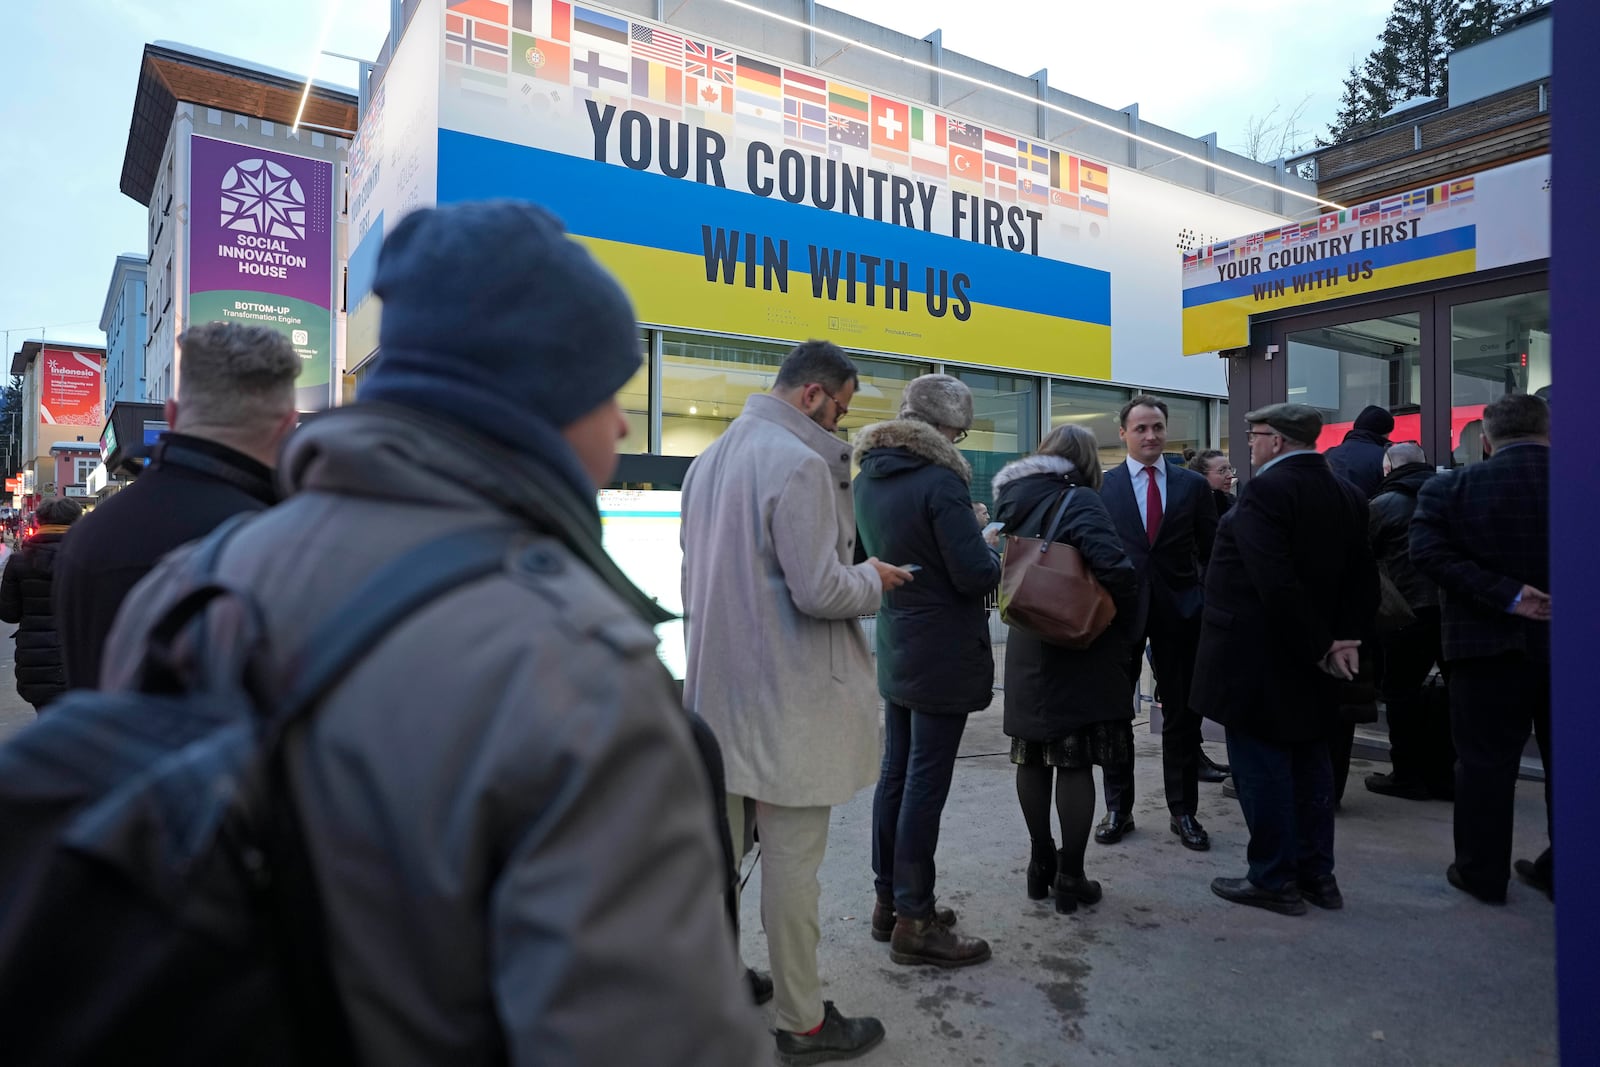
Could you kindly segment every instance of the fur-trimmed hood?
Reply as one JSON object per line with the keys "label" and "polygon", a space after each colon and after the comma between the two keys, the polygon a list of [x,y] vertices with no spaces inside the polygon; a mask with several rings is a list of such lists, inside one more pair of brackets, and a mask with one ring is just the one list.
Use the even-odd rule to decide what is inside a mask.
{"label": "fur-trimmed hood", "polygon": [[1036,454],[1022,457],[1008,464],[995,475],[992,484],[993,494],[997,497],[1005,486],[1022,478],[1042,474],[1052,474],[1074,479],[1079,473],[1076,467],[1071,461],[1059,456]]}
{"label": "fur-trimmed hood", "polygon": [[856,440],[855,459],[867,474],[867,454],[874,449],[900,448],[929,463],[950,469],[969,485],[971,481],[971,468],[969,463],[948,439],[943,436],[934,426],[916,419],[898,419],[867,426],[858,433]]}

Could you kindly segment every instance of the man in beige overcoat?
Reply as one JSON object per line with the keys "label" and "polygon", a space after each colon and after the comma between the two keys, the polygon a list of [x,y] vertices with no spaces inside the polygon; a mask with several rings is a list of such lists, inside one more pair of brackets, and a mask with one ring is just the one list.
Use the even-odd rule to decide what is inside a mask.
{"label": "man in beige overcoat", "polygon": [[858,1055],[882,1040],[884,1029],[876,1018],[846,1018],[821,997],[817,965],[819,870],[826,848],[831,808],[876,781],[880,748],[872,666],[858,617],[876,612],[882,592],[912,580],[909,572],[873,559],[852,565],[856,537],[850,474],[851,447],[834,433],[858,386],[858,370],[839,347],[812,340],[795,348],[783,363],[771,393],[750,396],[740,417],[689,468],[682,495],[683,599],[687,621],[686,702],[710,724],[723,748],[735,855],[746,852],[752,828],[760,829],[762,875],[761,914],[773,967],[779,1062],[811,1064]]}

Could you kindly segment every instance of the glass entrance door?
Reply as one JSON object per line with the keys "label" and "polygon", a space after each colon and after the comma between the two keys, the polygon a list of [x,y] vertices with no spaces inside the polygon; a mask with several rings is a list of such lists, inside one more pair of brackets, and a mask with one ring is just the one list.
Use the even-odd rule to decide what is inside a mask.
{"label": "glass entrance door", "polygon": [[1338,444],[1353,427],[1356,418],[1368,405],[1386,408],[1395,418],[1395,427],[1389,438],[1393,441],[1422,441],[1422,311],[1410,310],[1347,322],[1331,323],[1289,333],[1286,339],[1286,401],[1314,406],[1323,414],[1324,428],[1317,445],[1320,451]]}

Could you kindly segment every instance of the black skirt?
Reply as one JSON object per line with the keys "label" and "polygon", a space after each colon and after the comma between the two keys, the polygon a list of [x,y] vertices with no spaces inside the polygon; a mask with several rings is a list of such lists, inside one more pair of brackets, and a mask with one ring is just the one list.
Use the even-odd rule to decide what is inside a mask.
{"label": "black skirt", "polygon": [[1133,765],[1133,737],[1131,720],[1095,722],[1063,738],[1049,741],[1027,741],[1013,737],[1010,756],[1012,763],[1020,765],[1041,765],[1071,769],[1087,769],[1097,764],[1110,770],[1131,770]]}

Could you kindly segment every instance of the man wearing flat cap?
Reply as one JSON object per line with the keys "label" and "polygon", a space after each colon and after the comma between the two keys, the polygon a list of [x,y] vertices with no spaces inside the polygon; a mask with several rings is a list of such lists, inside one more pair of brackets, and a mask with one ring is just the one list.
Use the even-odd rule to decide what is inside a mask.
{"label": "man wearing flat cap", "polygon": [[[219,568],[261,606],[271,677],[295,678],[295,654],[315,629],[386,564],[468,529],[505,534],[503,565],[444,594],[395,624],[286,742],[288,775],[320,897],[328,963],[353,1047],[340,1062],[453,1066],[503,1063],[750,1065],[770,1055],[720,896],[724,866],[709,778],[651,630],[661,614],[604,553],[595,492],[611,480],[626,422],[615,395],[641,365],[636,319],[623,289],[549,213],[529,203],[503,200],[421,209],[400,220],[382,243],[373,289],[383,300],[380,359],[354,404],[325,413],[290,436],[277,470],[287,499],[231,535]],[[107,687],[134,677],[150,627],[184,591],[191,550],[179,550],[127,602],[108,646]]]}
{"label": "man wearing flat cap", "polygon": [[1221,523],[1206,576],[1202,633],[1193,689],[1193,708],[1226,727],[1230,763],[1250,837],[1246,878],[1215,878],[1211,889],[1224,899],[1291,915],[1304,914],[1307,901],[1324,908],[1343,907],[1334,873],[1333,779],[1327,740],[1338,720],[1339,683],[1357,673],[1359,640],[1378,605],[1378,576],[1366,536],[1369,515],[1364,493],[1334,474],[1314,446],[1323,425],[1318,411],[1302,404],[1274,404],[1247,414],[1250,461],[1255,473]]}

